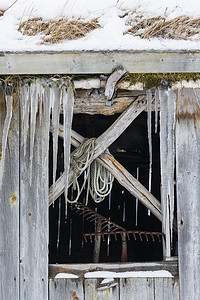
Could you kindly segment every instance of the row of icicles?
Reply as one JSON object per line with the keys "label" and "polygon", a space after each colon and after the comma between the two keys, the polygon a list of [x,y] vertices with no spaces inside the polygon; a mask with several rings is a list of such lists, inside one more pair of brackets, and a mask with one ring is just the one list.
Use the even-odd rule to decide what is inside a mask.
{"label": "row of icicles", "polygon": [[[44,146],[43,153],[44,151],[43,167],[48,166],[49,136],[50,125],[52,122],[53,150],[53,189],[56,181],[58,142],[60,113],[63,112],[64,146],[64,159],[65,195],[67,195],[68,185],[68,174],[70,166],[70,151],[71,127],[73,115],[74,97],[73,85],[70,79],[66,77],[61,79],[47,79],[45,78],[35,79],[29,82],[24,82],[19,89],[20,104],[21,124],[21,134],[23,138],[24,154],[29,153],[29,168],[30,172],[29,177],[30,186],[32,182],[32,165],[34,153],[34,147],[36,127],[37,122],[39,122],[39,126],[43,126],[44,134]],[[155,92],[155,132],[157,132],[158,124],[158,101],[160,100],[160,118],[161,172],[162,196],[164,205],[163,209],[167,209],[169,204],[170,210],[170,224],[172,233],[173,218],[174,212],[174,160],[175,154],[174,137],[176,100],[175,102],[174,92],[168,89],[157,89]],[[12,93],[5,93],[6,111],[6,115],[3,128],[1,157],[0,166],[0,186],[2,186],[7,142],[9,130],[13,112],[13,97]],[[149,152],[149,190],[151,193],[152,171],[152,127],[151,112],[152,94],[151,90],[147,90],[147,105],[148,109],[147,116]],[[27,151],[27,142],[29,136],[29,151]],[[109,191],[111,191],[112,185]]]}

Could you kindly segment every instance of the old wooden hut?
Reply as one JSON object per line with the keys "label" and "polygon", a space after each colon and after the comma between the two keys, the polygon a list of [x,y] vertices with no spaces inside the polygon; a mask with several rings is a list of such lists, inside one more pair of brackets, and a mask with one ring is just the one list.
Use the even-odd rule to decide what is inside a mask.
{"label": "old wooden hut", "polygon": [[[53,299],[120,299],[175,300],[200,299],[199,280],[200,276],[199,201],[199,168],[200,126],[199,122],[200,100],[199,72],[200,68],[200,50],[189,49],[153,50],[86,50],[68,51],[68,43],[59,51],[59,45],[33,45],[33,52],[26,43],[17,51],[17,47],[2,45],[0,55],[0,199],[0,300]],[[38,19],[20,24],[24,30]],[[7,22],[6,13],[2,10],[2,22]],[[159,17],[155,22],[169,23]],[[154,24],[147,24],[152,32]],[[39,19],[40,27],[46,24]],[[188,16],[186,22],[194,23]],[[198,44],[191,42],[194,48]],[[120,19],[126,17],[127,11]]]}

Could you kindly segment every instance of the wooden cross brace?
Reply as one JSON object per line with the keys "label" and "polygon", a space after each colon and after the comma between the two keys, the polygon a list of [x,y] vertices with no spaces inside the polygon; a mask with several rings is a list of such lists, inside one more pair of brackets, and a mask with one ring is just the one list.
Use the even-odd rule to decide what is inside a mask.
{"label": "wooden cross brace", "polygon": [[[161,205],[159,201],[135,178],[116,160],[110,155],[105,152],[105,151],[125,130],[142,111],[146,109],[147,105],[146,101],[145,96],[139,96],[119,117],[103,134],[96,139],[94,155],[92,159],[93,160],[97,159],[97,161],[107,168],[115,177],[119,182],[123,186],[135,197],[144,205],[162,222],[162,218]],[[49,192],[49,205],[53,204],[53,199],[57,199],[64,191],[65,187],[64,175],[62,174],[56,182],[53,190],[53,186],[50,187]],[[86,139],[80,135],[72,130],[71,142],[73,146],[77,147]],[[73,179],[73,168],[71,167],[69,171],[69,182],[68,186],[72,185]],[[63,137],[63,132],[62,125],[60,125],[59,134],[60,137]],[[78,172],[77,176],[80,176],[82,172]]]}

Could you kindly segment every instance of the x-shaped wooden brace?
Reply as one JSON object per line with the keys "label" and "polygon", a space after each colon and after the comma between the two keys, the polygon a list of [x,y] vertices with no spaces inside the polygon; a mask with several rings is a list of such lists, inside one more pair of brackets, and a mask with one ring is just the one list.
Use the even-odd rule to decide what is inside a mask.
{"label": "x-shaped wooden brace", "polygon": [[[136,179],[117,161],[110,155],[105,152],[105,151],[125,130],[133,121],[147,106],[145,96],[139,96],[119,117],[103,134],[96,139],[96,143],[94,155],[92,161],[96,159],[112,173],[122,186],[124,186],[134,197],[138,198],[140,202],[144,205],[162,222],[162,218],[161,205],[159,201]],[[64,191],[65,187],[64,175],[61,175],[59,179],[56,182],[54,188],[54,198],[53,195],[53,187],[51,186],[49,190],[49,205],[52,205],[53,199],[57,199]],[[71,142],[73,146],[77,147],[86,139],[80,135],[72,130]],[[69,182],[68,186],[72,185],[74,168],[70,168],[69,173]],[[59,134],[60,137],[63,137],[63,132],[62,125],[60,125]],[[82,175],[80,171],[77,175],[78,176]]]}

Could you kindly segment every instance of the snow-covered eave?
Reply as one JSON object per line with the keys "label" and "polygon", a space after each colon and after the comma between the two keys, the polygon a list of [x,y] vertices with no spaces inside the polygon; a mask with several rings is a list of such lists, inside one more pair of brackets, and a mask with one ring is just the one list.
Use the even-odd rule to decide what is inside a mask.
{"label": "snow-covered eave", "polygon": [[117,50],[115,51],[83,51],[43,52],[0,52],[0,75],[23,74],[109,74],[117,67],[122,66],[130,73],[191,73],[200,72],[200,50],[193,50],[189,51],[185,50],[169,51],[157,51],[153,50],[133,51],[128,50],[124,51]]}

